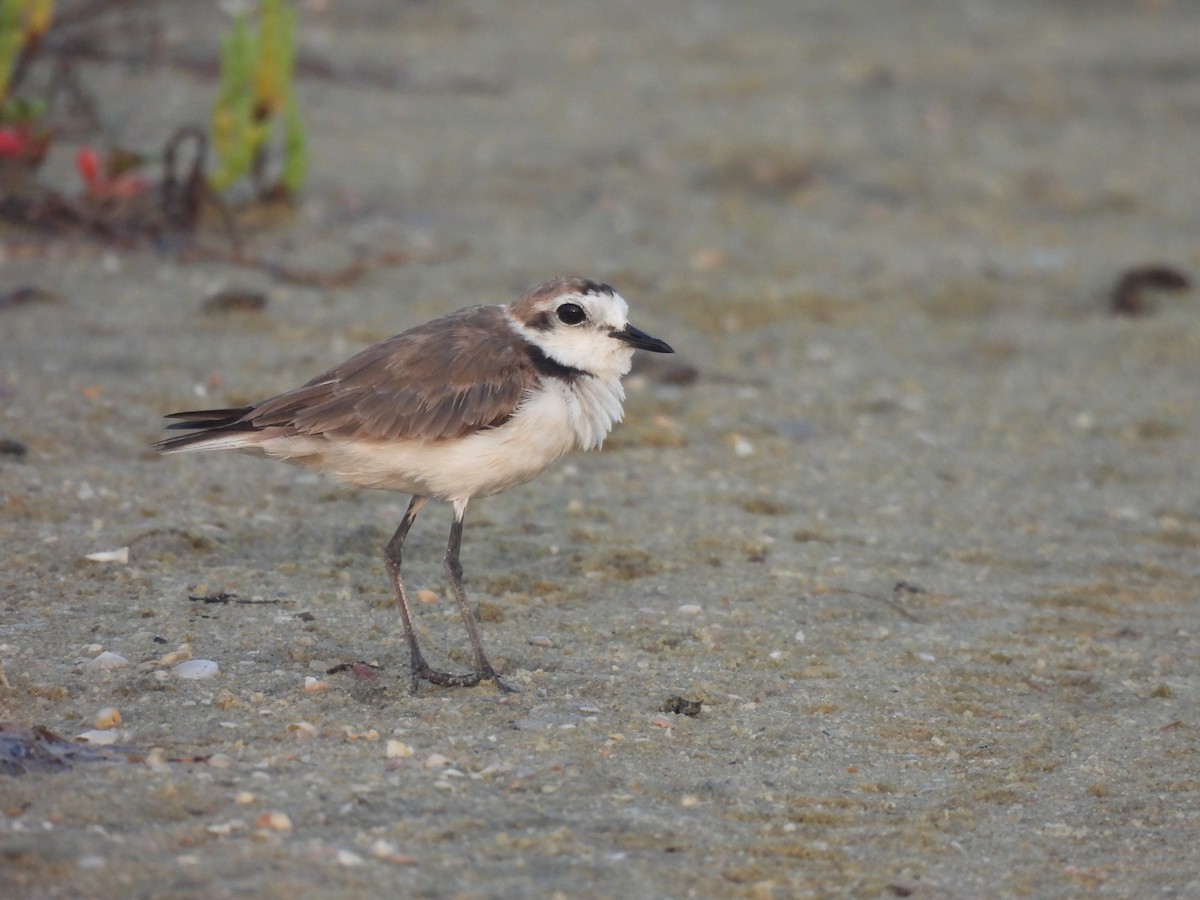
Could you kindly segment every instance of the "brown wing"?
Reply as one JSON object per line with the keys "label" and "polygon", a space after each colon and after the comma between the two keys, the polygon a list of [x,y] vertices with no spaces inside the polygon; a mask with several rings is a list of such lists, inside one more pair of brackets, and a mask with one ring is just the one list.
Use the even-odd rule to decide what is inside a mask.
{"label": "brown wing", "polygon": [[411,438],[432,440],[460,436],[505,422],[537,381],[538,372],[527,343],[510,328],[501,307],[476,307],[461,310],[373,345],[305,386],[259,403],[244,420],[256,428],[285,427],[304,434],[324,434],[373,439]]}

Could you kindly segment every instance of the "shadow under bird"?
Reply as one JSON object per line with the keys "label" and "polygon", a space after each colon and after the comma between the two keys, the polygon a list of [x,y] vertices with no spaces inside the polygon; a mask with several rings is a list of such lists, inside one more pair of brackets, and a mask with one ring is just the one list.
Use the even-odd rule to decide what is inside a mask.
{"label": "shadow under bird", "polygon": [[[465,511],[472,497],[492,495],[529,481],[571,449],[596,449],[623,414],[621,377],[629,372],[635,349],[671,354],[672,347],[629,324],[627,302],[609,285],[581,277],[560,277],[535,286],[510,305],[468,307],[381,341],[298,388],[246,407],[173,413],[170,428],[189,431],[154,444],[162,452],[232,449],[303,466],[348,485],[406,492],[413,496],[384,554],[410,653],[413,691],[421,680],[443,686],[471,686],[488,679],[507,691],[485,654],[463,586],[460,553]],[[458,674],[434,670],[421,654],[401,573],[402,545],[419,511],[430,498],[451,502],[454,514],[444,564],[474,653],[474,672]]]}

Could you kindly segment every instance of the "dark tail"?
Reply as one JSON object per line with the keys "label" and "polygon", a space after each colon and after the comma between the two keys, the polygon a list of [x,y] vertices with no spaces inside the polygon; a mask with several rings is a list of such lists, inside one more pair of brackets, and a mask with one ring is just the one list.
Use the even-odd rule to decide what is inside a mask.
{"label": "dark tail", "polygon": [[159,452],[171,452],[202,444],[224,435],[257,431],[260,429],[247,419],[255,407],[248,406],[239,408],[186,411],[169,414],[165,418],[182,420],[166,426],[167,430],[186,430],[192,433],[172,437],[158,442],[152,446]]}

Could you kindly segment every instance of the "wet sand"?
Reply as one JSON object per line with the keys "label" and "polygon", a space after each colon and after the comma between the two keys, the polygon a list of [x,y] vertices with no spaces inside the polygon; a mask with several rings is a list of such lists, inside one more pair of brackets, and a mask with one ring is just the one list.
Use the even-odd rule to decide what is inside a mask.
{"label": "wet sand", "polygon": [[[1148,316],[1112,316],[1111,287],[1128,267],[1161,262],[1189,274],[1199,269],[1200,19],[1185,2],[901,2],[888,5],[667,3],[336,4],[302,13],[302,41],[334,74],[300,79],[312,150],[310,184],[297,215],[253,236],[255,249],[290,266],[335,268],[360,254],[404,249],[421,261],[373,270],[349,289],[290,286],[260,271],[67,241],[29,257],[19,234],[5,232],[4,286],[38,285],[63,299],[0,310],[0,435],[28,449],[1,457],[0,721],[76,737],[108,706],[120,710],[117,740],[148,755],[0,778],[0,857],[8,890],[19,897],[419,897],[1188,896],[1200,892],[1198,690],[1200,321],[1194,293],[1154,295]],[[599,453],[572,457],[530,485],[471,506],[462,556],[486,647],[520,693],[407,687],[407,655],[380,554],[408,498],[342,490],[295,469],[232,455],[158,458],[149,448],[167,411],[248,402],[300,383],[370,342],[465,304],[506,302],[530,284],[564,271],[606,279],[630,301],[636,324],[678,349],[628,378],[627,418]],[[114,126],[128,142],[159,143],[177,124],[205,119],[215,84],[188,70],[112,68],[97,73]],[[466,668],[470,654],[440,570],[450,510],[431,504],[414,530],[405,559],[430,662]],[[182,6],[169,15],[193,47],[214,46],[223,22]],[[264,312],[204,313],[203,299],[230,287],[266,293]],[[181,679],[172,668],[188,656],[218,665],[211,678]],[[703,702],[697,716],[663,710],[674,697]],[[127,547],[127,562],[87,560]]]}

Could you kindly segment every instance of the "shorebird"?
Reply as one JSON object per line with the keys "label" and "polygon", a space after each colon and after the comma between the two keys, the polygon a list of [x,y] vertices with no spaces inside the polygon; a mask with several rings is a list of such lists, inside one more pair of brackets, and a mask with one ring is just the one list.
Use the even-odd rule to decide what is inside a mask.
{"label": "shorebird", "polygon": [[[406,492],[413,496],[383,554],[410,652],[412,690],[422,680],[442,686],[472,686],[489,679],[509,691],[487,658],[463,587],[460,554],[465,512],[471,498],[492,495],[527,482],[572,449],[596,449],[623,414],[621,377],[629,371],[635,349],[671,354],[672,347],[629,324],[627,303],[610,285],[580,277],[560,277],[535,286],[512,304],[465,308],[383,340],[300,387],[245,407],[177,412],[167,417],[182,420],[166,427],[190,432],[154,444],[162,452],[232,449],[303,466],[346,485]],[[402,545],[419,512],[429,499],[449,501],[454,511],[444,564],[474,655],[474,672],[458,674],[433,669],[421,654],[401,573]]]}

